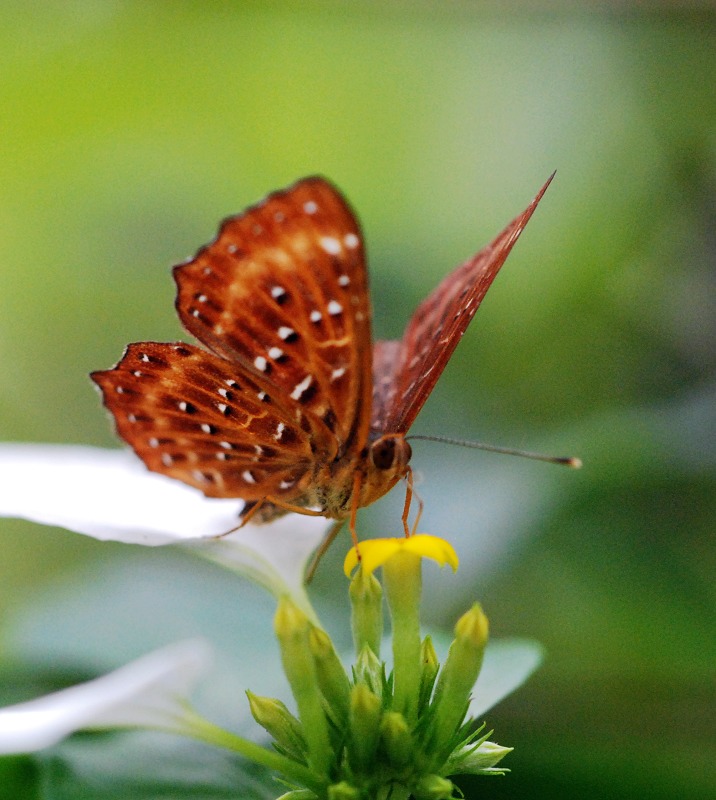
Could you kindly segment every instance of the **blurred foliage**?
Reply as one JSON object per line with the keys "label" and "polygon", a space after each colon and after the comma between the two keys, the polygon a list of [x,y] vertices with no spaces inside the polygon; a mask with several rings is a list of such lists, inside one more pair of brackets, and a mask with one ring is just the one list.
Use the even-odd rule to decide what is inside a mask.
{"label": "blurred foliage", "polygon": [[[377,335],[398,336],[416,304],[452,266],[476,251],[526,204],[554,168],[558,175],[415,427],[421,431],[581,455],[586,465],[580,474],[416,443],[415,466],[424,474],[425,527],[454,539],[463,561],[455,608],[476,596],[483,600],[496,632],[539,637],[550,652],[544,672],[490,718],[504,742],[516,745],[510,777],[477,788],[493,797],[712,797],[716,781],[714,600],[716,493],[716,16],[712,11],[642,10],[641,4],[617,3],[602,11],[534,3],[526,10],[478,3],[187,3],[83,2],[3,3],[0,17],[0,439],[116,444],[86,373],[115,363],[128,341],[180,338],[169,269],[214,236],[218,220],[303,175],[320,172],[341,187],[359,213],[368,241]],[[3,520],[0,607],[8,620],[52,579],[71,581],[71,567],[116,558],[121,550],[60,532]],[[364,530],[396,525],[399,497],[361,515]],[[316,590],[334,598],[345,590],[334,585],[338,552],[318,577]]]}

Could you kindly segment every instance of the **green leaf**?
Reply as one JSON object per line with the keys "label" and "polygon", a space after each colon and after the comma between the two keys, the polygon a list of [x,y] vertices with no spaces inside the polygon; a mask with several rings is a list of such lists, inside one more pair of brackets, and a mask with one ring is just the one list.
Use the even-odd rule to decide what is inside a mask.
{"label": "green leaf", "polygon": [[543,649],[540,644],[532,640],[515,638],[491,641],[486,648],[482,668],[473,691],[473,697],[469,709],[469,714],[478,718],[523,684],[539,666],[543,659]]}

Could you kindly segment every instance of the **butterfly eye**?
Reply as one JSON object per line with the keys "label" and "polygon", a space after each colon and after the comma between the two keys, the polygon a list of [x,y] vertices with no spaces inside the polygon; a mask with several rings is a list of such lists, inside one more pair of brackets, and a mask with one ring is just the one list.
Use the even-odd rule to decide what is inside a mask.
{"label": "butterfly eye", "polygon": [[384,470],[390,470],[400,465],[403,466],[407,465],[411,455],[411,450],[410,446],[401,435],[386,435],[375,441],[370,448],[370,457],[372,462],[377,469]]}

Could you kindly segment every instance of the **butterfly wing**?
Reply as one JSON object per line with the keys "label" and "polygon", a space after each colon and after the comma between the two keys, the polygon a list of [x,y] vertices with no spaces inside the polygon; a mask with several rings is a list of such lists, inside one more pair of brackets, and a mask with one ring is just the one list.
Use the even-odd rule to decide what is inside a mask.
{"label": "butterfly wing", "polygon": [[277,192],[244,213],[225,220],[215,241],[200,250],[191,261],[174,269],[178,291],[176,305],[183,326],[214,352],[271,382],[274,394],[280,391],[322,420],[335,434],[342,452],[357,452],[364,446],[370,422],[371,364],[370,306],[362,237],[355,216],[339,192],[324,179],[315,177],[300,181],[285,191]]}
{"label": "butterfly wing", "polygon": [[316,459],[333,459],[336,451],[336,438],[315,415],[303,411],[298,403],[286,401],[264,377],[199,348],[182,343],[168,344],[147,342],[131,344],[115,368],[93,373],[91,377],[102,388],[105,404],[114,416],[118,433],[135,451],[149,469],[180,480],[198,488],[211,497],[239,497],[247,501],[260,499],[268,495],[294,502],[302,496]]}
{"label": "butterfly wing", "polygon": [[511,222],[490,244],[447,276],[416,310],[407,327],[401,342],[376,342],[376,369],[374,369],[374,399],[372,426],[374,433],[404,433],[409,429],[431,392],[495,277],[534,211],[551,181],[552,175],[525,211]]}

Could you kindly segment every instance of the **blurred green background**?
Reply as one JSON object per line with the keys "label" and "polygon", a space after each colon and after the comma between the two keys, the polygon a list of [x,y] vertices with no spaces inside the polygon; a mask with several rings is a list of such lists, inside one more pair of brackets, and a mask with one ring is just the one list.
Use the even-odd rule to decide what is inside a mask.
{"label": "blurred green background", "polygon": [[[716,558],[716,17],[712,11],[645,10],[635,2],[577,11],[574,4],[367,3],[88,2],[2,3],[0,13],[0,440],[118,444],[86,373],[113,365],[127,342],[180,338],[169,269],[213,237],[219,220],[306,174],[323,173],[341,187],[359,213],[367,239],[377,336],[399,336],[412,310],[449,269],[475,252],[524,207],[554,168],[558,175],[486,300],[414,430],[583,457],[582,472],[417,442],[414,459],[426,505],[423,528],[453,539],[464,563],[455,581],[442,574],[427,616],[446,625],[475,598],[484,602],[495,635],[530,635],[545,643],[549,657],[541,673],[489,717],[497,740],[515,746],[508,778],[475,784],[480,797],[711,798],[716,788],[716,626],[714,616]],[[127,550],[25,523],[1,521],[0,608],[8,621],[46,588],[72,581],[73,569],[125,558]],[[401,494],[360,515],[365,533],[397,532]],[[341,545],[320,573],[314,590],[330,599],[345,592],[336,574]]]}

